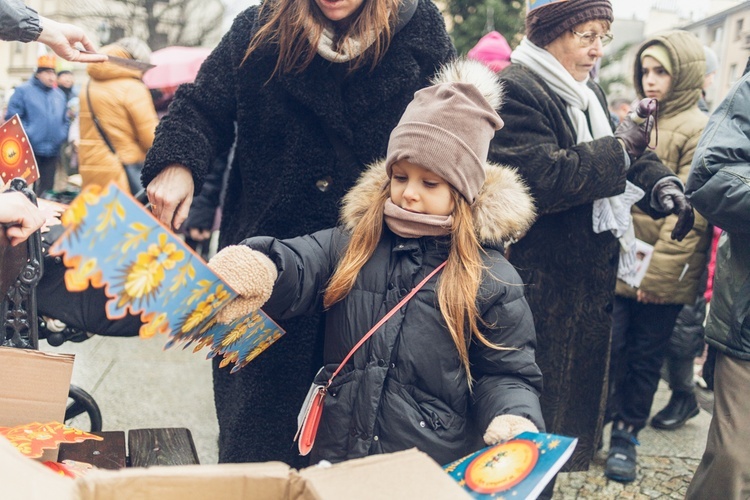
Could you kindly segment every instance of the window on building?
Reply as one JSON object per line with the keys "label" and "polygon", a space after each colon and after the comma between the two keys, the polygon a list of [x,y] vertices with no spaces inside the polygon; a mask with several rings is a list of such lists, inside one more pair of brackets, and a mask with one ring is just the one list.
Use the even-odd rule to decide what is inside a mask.
{"label": "window on building", "polygon": [[731,64],[729,68],[729,80],[730,84],[734,84],[736,82],[737,78],[737,64]]}
{"label": "window on building", "polygon": [[723,29],[720,25],[720,27],[716,27],[713,31],[713,40],[714,44],[720,44],[721,41],[723,36]]}
{"label": "window on building", "polygon": [[743,29],[744,19],[740,19],[736,21],[736,31],[735,40],[740,40]]}

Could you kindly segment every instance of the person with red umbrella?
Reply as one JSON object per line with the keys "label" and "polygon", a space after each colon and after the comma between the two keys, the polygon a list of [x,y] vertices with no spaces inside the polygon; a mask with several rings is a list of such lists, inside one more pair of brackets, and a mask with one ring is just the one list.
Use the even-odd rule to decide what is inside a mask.
{"label": "person with red umbrella", "polygon": [[176,89],[180,84],[193,82],[202,64],[211,52],[210,48],[199,47],[170,46],[153,52],[150,59],[150,63],[156,66],[144,73],[143,81],[149,89]]}

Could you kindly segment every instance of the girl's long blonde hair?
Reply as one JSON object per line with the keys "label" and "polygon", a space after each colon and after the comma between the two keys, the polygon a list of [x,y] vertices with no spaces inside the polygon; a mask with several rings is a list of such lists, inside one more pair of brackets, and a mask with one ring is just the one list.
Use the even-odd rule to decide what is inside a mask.
{"label": "girl's long blonde hair", "polygon": [[[451,234],[451,244],[446,266],[439,277],[437,287],[438,304],[462,363],[467,373],[470,388],[472,383],[468,350],[471,336],[492,349],[505,349],[490,342],[480,331],[479,325],[482,321],[476,303],[483,272],[485,268],[481,255],[483,251],[476,233],[470,205],[460,193],[451,186],[451,195],[455,204]],[[352,289],[360,270],[372,255],[382,235],[384,204],[390,193],[390,181],[384,187],[377,200],[364,213],[353,229],[349,244],[326,289],[324,296],[324,305],[326,309],[341,301]]]}
{"label": "girl's long blonde hair", "polygon": [[[331,22],[324,16],[313,0],[267,0],[259,7],[258,18],[262,24],[250,41],[242,62],[243,63],[257,50],[264,46],[273,45],[278,47],[278,57],[272,76],[279,74],[299,73],[305,70],[315,57],[320,39],[324,29],[331,26]],[[369,61],[372,69],[379,63],[387,50],[393,35],[392,31],[398,16],[399,7],[402,0],[364,0],[358,11],[354,13],[351,22],[337,24],[335,31],[335,47],[344,47],[356,40],[365,40],[376,34],[375,39],[370,48],[359,54],[350,61],[350,71],[360,68]]]}

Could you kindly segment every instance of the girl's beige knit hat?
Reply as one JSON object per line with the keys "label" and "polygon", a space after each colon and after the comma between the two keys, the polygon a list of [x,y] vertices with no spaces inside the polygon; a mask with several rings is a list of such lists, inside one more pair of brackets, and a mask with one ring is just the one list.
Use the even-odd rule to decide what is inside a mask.
{"label": "girl's beige knit hat", "polygon": [[[495,108],[499,106],[502,90],[494,73],[480,62],[464,60],[450,66],[453,73],[444,81],[417,91],[390,137],[386,160],[387,174],[391,176],[393,164],[402,159],[417,164],[439,175],[459,191],[472,204],[485,180],[485,166],[491,141],[496,131],[503,127],[503,122]],[[473,77],[480,79],[472,84]]]}

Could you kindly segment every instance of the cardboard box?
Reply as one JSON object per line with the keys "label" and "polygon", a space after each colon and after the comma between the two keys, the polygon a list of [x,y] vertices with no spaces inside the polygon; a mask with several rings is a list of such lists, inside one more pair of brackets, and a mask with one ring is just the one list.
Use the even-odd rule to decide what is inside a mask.
{"label": "cardboard box", "polygon": [[[0,347],[0,427],[10,427],[35,422],[45,423],[52,421],[63,422],[67,404],[74,359],[74,354],[65,354],[47,353],[35,350]],[[40,460],[56,460],[57,450],[48,450]]]}
{"label": "cardboard box", "polygon": [[3,500],[217,500],[221,499],[284,500],[415,500],[419,499],[442,500],[466,500],[470,498],[431,458],[415,449],[344,462],[327,468],[313,467],[297,471],[280,462],[241,464],[202,465],[122,469],[118,471],[96,470],[75,480],[63,477],[40,464],[21,455],[7,440],[0,438],[0,485]]}

